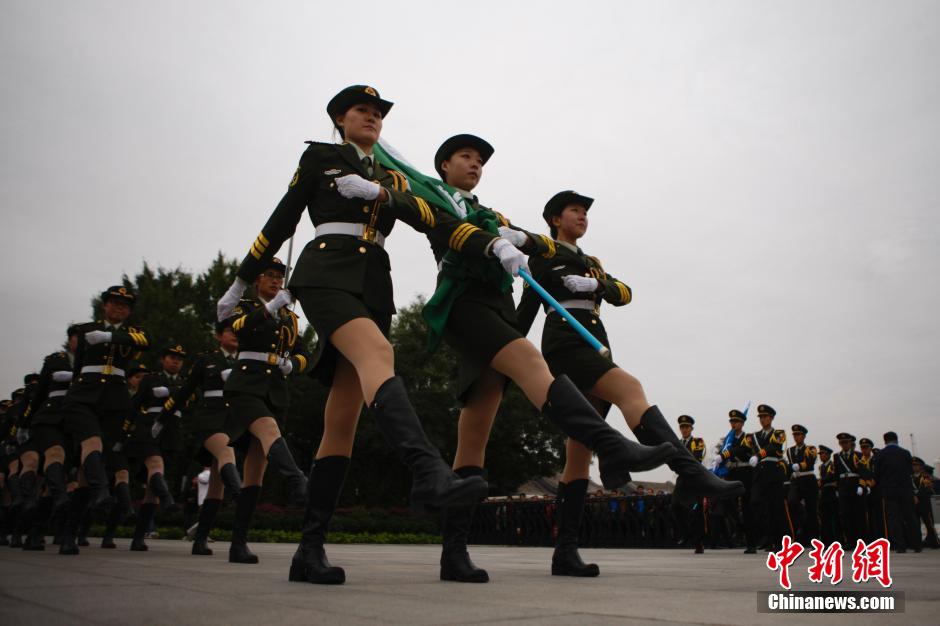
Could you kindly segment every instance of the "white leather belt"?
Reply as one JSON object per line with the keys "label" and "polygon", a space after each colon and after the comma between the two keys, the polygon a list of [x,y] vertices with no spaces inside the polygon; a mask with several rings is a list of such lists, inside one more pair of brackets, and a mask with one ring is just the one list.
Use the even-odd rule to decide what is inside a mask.
{"label": "white leather belt", "polygon": [[319,224],[315,228],[315,238],[326,235],[345,235],[359,238],[384,248],[385,237],[381,232],[375,231],[373,240],[364,236],[368,227],[368,224],[357,223],[335,222]]}
{"label": "white leather belt", "polygon": [[238,360],[247,360],[258,361],[273,365],[277,365],[280,358],[280,355],[273,353],[249,351],[243,351],[238,353]]}
{"label": "white leather belt", "polygon": [[853,473],[849,472],[847,473],[842,473],[838,475],[840,478],[845,477],[849,478],[856,477],[860,477],[860,475],[856,473]]}
{"label": "white leather belt", "polygon": [[[146,413],[151,414],[161,413],[163,410],[163,406],[154,406],[156,407],[151,407],[146,410]],[[176,417],[181,417],[181,411],[176,409],[173,413]]]}
{"label": "white leather belt", "polygon": [[218,397],[223,397],[225,391],[221,390],[209,390],[204,392],[203,397],[207,398]]}
{"label": "white leather belt", "polygon": [[728,469],[735,469],[745,467],[750,467],[749,463],[741,461],[734,461],[727,464]]}
{"label": "white leather belt", "polygon": [[88,373],[96,373],[108,375],[124,377],[126,372],[120,368],[104,365],[91,365],[89,366],[83,366],[79,372],[83,374]]}
{"label": "white leather belt", "polygon": [[797,471],[799,472],[795,472],[790,476],[793,478],[797,478],[805,476],[815,476],[815,473],[812,471]]}
{"label": "white leather belt", "polygon": [[[566,309],[573,309],[594,310],[596,304],[594,300],[580,299],[571,299],[569,300],[565,300],[558,302]],[[548,313],[558,313],[553,307],[549,307]]]}
{"label": "white leather belt", "polygon": [[65,396],[67,394],[67,390],[56,390],[48,393],[47,397],[49,398]]}
{"label": "white leather belt", "polygon": [[781,459],[777,457],[766,457],[762,459],[761,458],[760,462],[779,462]]}

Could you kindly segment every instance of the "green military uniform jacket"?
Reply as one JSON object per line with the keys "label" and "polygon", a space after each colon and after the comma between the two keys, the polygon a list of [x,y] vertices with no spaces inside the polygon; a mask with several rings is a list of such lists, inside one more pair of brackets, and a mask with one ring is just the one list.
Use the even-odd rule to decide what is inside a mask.
{"label": "green military uniform jacket", "polygon": [[52,376],[58,372],[65,372],[72,373],[74,364],[68,353],[60,350],[45,357],[36,388],[25,414],[31,425],[46,424],[61,424],[62,420],[61,406],[72,381],[55,381]]}
{"label": "green military uniform jacket", "polygon": [[782,460],[784,446],[786,442],[786,434],[784,430],[772,429],[768,431],[762,430],[746,435],[744,445],[752,457],[756,455],[759,459],[758,468],[765,464],[770,464],[764,459],[777,459],[776,465],[782,470],[783,461]]}
{"label": "green military uniform jacket", "polygon": [[[608,345],[607,335],[599,316],[601,302],[606,301],[615,306],[623,306],[632,300],[632,292],[628,286],[605,271],[599,259],[586,254],[580,249],[555,241],[552,246],[554,254],[550,256],[535,256],[530,258],[529,266],[533,277],[553,297],[560,302],[566,300],[594,300],[594,309],[570,309],[570,313],[602,343]],[[543,303],[541,297],[526,283],[517,312],[519,323],[523,334],[527,334],[537,314],[540,305],[544,306],[546,313],[550,312],[550,306]],[[543,352],[553,352],[569,340],[574,331],[567,327],[560,316],[550,316],[547,322],[542,344]],[[563,283],[563,278],[569,275],[592,277],[598,281],[598,290],[592,293],[570,291]]]}
{"label": "green military uniform jacket", "polygon": [[[787,474],[792,476],[794,472],[791,466],[795,463],[798,464],[801,472],[814,471],[818,455],[817,447],[803,444],[802,446],[794,446],[787,449],[786,456]],[[807,475],[806,478],[811,478]]]}
{"label": "green military uniform jacket", "polygon": [[242,303],[243,308],[251,310],[236,319],[231,327],[239,339],[239,355],[245,352],[268,353],[267,362],[239,358],[225,384],[224,389],[226,395],[233,392],[251,394],[264,399],[276,408],[286,408],[289,404],[289,390],[286,377],[278,366],[278,359],[285,356],[292,361],[292,374],[301,374],[308,368],[309,356],[299,341],[297,315],[283,306],[280,312],[281,317],[275,318],[269,315],[263,303],[258,299]]}
{"label": "green military uniform jacket", "polygon": [[[314,226],[331,222],[362,224],[368,229],[360,239],[344,235],[326,235],[318,237],[306,245],[290,278],[289,288],[308,287],[338,289],[362,296],[366,305],[376,311],[395,313],[389,257],[383,248],[372,243],[377,232],[386,237],[391,233],[396,220],[402,220],[417,230],[453,249],[475,256],[486,256],[496,236],[445,214],[407,191],[407,181],[401,173],[386,169],[375,160],[371,177],[360,161],[355,147],[350,144],[310,143],[305,152],[284,196],[252,245],[238,271],[238,276],[249,283],[254,281],[286,239],[293,234],[305,208]],[[389,194],[391,202],[385,203],[341,196],[337,190],[335,179],[350,174],[356,174],[379,183]]]}
{"label": "green military uniform jacket", "polygon": [[[499,292],[491,285],[471,279],[458,300],[480,302],[498,310],[503,318],[514,323],[516,319],[516,309],[511,287],[505,292]],[[502,214],[479,203],[477,196],[464,196],[464,201],[472,211],[488,211],[494,214],[500,225],[527,234],[527,241],[522,250],[526,255],[549,258],[554,256],[556,249],[553,240],[548,237],[532,233],[514,225]],[[445,256],[449,249],[461,249],[452,244],[451,238],[459,237],[462,230],[458,229],[446,242],[431,232],[427,233],[434,257],[441,269],[441,263],[446,263]],[[486,261],[500,267],[499,260],[492,258]],[[464,222],[463,229],[474,228],[471,224]],[[443,273],[438,274],[438,284],[442,279]]]}
{"label": "green military uniform jacket", "polygon": [[187,428],[192,432],[220,429],[224,425],[227,407],[223,393],[225,382],[223,376],[225,372],[231,372],[236,363],[235,354],[228,358],[220,348],[210,352],[197,355],[186,375],[184,383],[166,401],[163,408],[165,414],[186,406],[194,399],[196,404],[186,418]]}
{"label": "green military uniform jacket", "polygon": [[695,437],[690,437],[686,439],[681,440],[683,444],[696,460],[700,462],[704,459],[705,451],[705,444],[704,439]]}
{"label": "green military uniform jacket", "polygon": [[[93,405],[99,410],[112,411],[129,411],[131,407],[124,374],[132,362],[137,359],[142,351],[149,349],[150,345],[146,332],[139,327],[123,324],[120,329],[107,328],[101,320],[80,325],[79,330],[79,341],[75,356],[72,382],[66,397],[67,401]],[[112,341],[95,345],[88,344],[84,335],[91,330],[106,330],[112,333]],[[92,371],[86,368],[93,368],[101,371]]]}
{"label": "green military uniform jacket", "polygon": [[[181,411],[173,410],[168,417],[163,414],[164,403],[185,384],[185,379],[181,376],[172,377],[164,371],[147,375],[141,381],[136,394],[133,398],[133,407],[134,423],[131,439],[135,441],[152,441],[151,428],[158,417],[163,421],[164,426],[158,438],[161,449],[168,451],[177,451],[183,448],[183,435],[181,429]],[[164,397],[155,396],[155,389],[165,387],[171,395]]]}

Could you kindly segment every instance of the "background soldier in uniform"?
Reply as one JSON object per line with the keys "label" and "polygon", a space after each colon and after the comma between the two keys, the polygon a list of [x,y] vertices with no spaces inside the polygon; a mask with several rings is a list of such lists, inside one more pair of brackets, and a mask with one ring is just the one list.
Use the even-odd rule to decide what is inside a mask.
{"label": "background soldier in uniform", "polygon": [[[762,429],[746,436],[745,445],[751,454],[748,462],[755,470],[751,501],[755,526],[754,537],[762,537],[769,550],[777,550],[782,536],[787,533],[792,537],[794,533],[783,486],[785,476],[782,455],[786,438],[784,430],[775,430],[772,425],[776,412],[770,405],[760,404],[757,410]],[[748,546],[745,552],[751,554],[756,552],[755,546]]]}
{"label": "background soldier in uniform", "polygon": [[913,481],[916,491],[916,511],[920,521],[925,525],[926,533],[924,540],[924,545],[929,548],[934,549],[940,548],[940,541],[935,528],[931,500],[934,492],[932,475],[926,469],[926,465],[923,460],[918,457],[912,457]]}
{"label": "background soldier in uniform", "polygon": [[124,371],[139,354],[150,346],[146,333],[141,329],[127,324],[136,295],[124,286],[114,286],[101,293],[102,320],[80,325],[72,382],[63,405],[66,432],[81,449],[76,464],[81,468],[79,488],[73,496],[63,533],[59,554],[79,554],[74,537],[86,509],[104,503],[109,497],[107,466],[114,473],[126,469],[126,462],[119,450],[115,451],[114,446],[123,440],[123,423],[131,408]]}
{"label": "background soldier in uniform", "polygon": [[866,512],[864,507],[865,483],[870,476],[866,465],[862,460],[861,454],[855,450],[856,437],[844,432],[837,435],[841,450],[834,458],[834,469],[838,478],[838,493],[840,517],[843,534],[843,547],[850,551],[854,549],[858,539],[864,539],[866,535]]}
{"label": "background soldier in uniform", "polygon": [[832,456],[832,449],[821,444],[818,448],[820,463],[820,476],[819,480],[820,490],[819,508],[820,532],[820,540],[828,546],[836,541],[840,541],[842,536],[839,509],[838,490],[838,477]]}
{"label": "background soldier in uniform", "polygon": [[787,470],[790,476],[788,495],[788,504],[793,523],[797,531],[797,539],[805,545],[809,545],[812,538],[818,537],[818,499],[819,489],[815,472],[817,453],[815,446],[805,446],[805,437],[808,431],[804,426],[797,424],[790,427],[795,444],[786,451]]}
{"label": "background soldier in uniform", "polygon": [[874,466],[879,449],[875,448],[872,440],[868,438],[860,438],[859,443],[863,462],[867,467],[869,477],[864,484],[866,493],[864,497],[866,511],[867,541],[872,541],[879,538],[887,538],[886,518],[881,488],[874,476]]}
{"label": "background soldier in uniform", "polygon": [[728,469],[726,480],[742,482],[746,491],[734,500],[735,519],[736,525],[743,533],[743,538],[747,549],[755,549],[757,537],[755,537],[756,525],[753,519],[753,511],[750,500],[752,489],[754,469],[748,462],[752,454],[747,444],[747,436],[743,427],[747,417],[742,411],[734,409],[729,412],[729,423],[734,433],[730,446],[721,452],[719,464],[724,462]]}
{"label": "background soldier in uniform", "polygon": [[[688,502],[676,500],[675,505],[687,521],[685,525],[687,532],[685,538],[690,546],[694,546],[695,554],[704,554],[704,540],[708,531],[706,510],[706,498],[699,496]],[[697,462],[703,462],[705,453],[705,441],[701,438],[692,436],[695,419],[688,415],[682,415],[677,419],[681,436],[681,442]]]}

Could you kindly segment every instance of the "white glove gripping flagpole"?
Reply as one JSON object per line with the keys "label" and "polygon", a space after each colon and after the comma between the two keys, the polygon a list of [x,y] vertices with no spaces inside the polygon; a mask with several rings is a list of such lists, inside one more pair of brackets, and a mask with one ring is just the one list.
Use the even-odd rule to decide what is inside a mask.
{"label": "white glove gripping flagpole", "polygon": [[606,347],[596,338],[554,298],[524,269],[520,269],[519,274],[523,279],[541,297],[578,332],[580,336],[603,356],[610,358],[610,350]]}

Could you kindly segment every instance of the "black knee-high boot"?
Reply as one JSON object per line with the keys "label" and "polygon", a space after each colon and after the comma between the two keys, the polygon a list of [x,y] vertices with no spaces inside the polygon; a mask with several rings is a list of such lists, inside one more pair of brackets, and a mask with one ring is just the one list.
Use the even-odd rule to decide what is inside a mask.
{"label": "black knee-high boot", "polygon": [[157,506],[154,502],[143,502],[140,507],[133,537],[130,547],[130,551],[148,551],[149,547],[145,542],[145,537],[148,529],[155,515]]}
{"label": "black knee-high boot", "polygon": [[243,487],[236,504],[236,510],[229,555],[229,562],[251,564],[258,563],[258,557],[249,550],[247,544],[247,535],[253,513],[260,495],[261,487],[256,486]]}
{"label": "black knee-high boot", "polygon": [[22,507],[18,473],[7,476],[7,487],[10,493],[11,499],[11,504],[7,510],[7,514],[5,518],[7,523],[7,531],[10,535],[9,546],[13,548],[22,548],[22,536],[19,534],[20,528],[20,514]]}
{"label": "black knee-high boot", "polygon": [[109,483],[105,469],[102,453],[97,451],[92,451],[86,457],[82,464],[82,469],[87,483],[90,490],[90,494],[89,504],[91,508],[96,508],[111,501],[109,490]]}
{"label": "black knee-high boot", "polygon": [[219,472],[221,480],[225,487],[225,496],[229,499],[235,501],[238,497],[242,488],[242,480],[234,463],[227,463],[220,468]]}
{"label": "black knee-high boot", "polygon": [[76,536],[83,517],[90,504],[90,493],[88,489],[82,488],[74,490],[71,494],[67,514],[63,525],[61,539],[59,550],[59,555],[75,555],[79,554],[79,548],[76,542]]}
{"label": "black knee-high boot", "polygon": [[206,498],[203,503],[199,515],[198,523],[193,542],[192,551],[192,555],[212,555],[213,551],[208,546],[208,536],[214,524],[215,518],[222,503],[222,499]]}
{"label": "black knee-high boot", "polygon": [[[448,581],[479,583],[487,583],[489,579],[487,571],[476,566],[470,558],[467,546],[475,505],[446,507],[442,513],[442,552],[440,562],[440,579]],[[485,477],[485,471],[482,467],[466,466],[455,470],[456,474],[462,478],[474,476]]]}
{"label": "black knee-high boot", "polygon": [[[92,506],[87,506],[81,518],[76,534],[77,535],[76,540],[77,545],[81,547],[86,547],[90,545],[87,538],[93,515],[95,510]],[[89,502],[92,496],[92,490],[85,488],[79,488],[79,490],[84,489],[89,492]]]}
{"label": "black knee-high boot", "polygon": [[18,483],[18,495],[12,505],[20,505],[21,513],[28,518],[30,512],[38,503],[38,474],[34,471],[20,473]]}
{"label": "black knee-high boot", "polygon": [[674,447],[678,453],[666,463],[678,476],[673,496],[686,506],[690,506],[697,496],[719,498],[736,497],[744,494],[744,485],[739,481],[727,481],[720,478],[706,468],[697,460],[692,455],[681,442],[656,406],[651,406],[642,416],[639,425],[633,430],[639,441],[648,445],[660,445],[665,442]]}
{"label": "black knee-high boot", "polygon": [[280,437],[271,444],[267,457],[269,464],[287,479],[290,502],[295,505],[302,505],[306,503],[307,478],[297,465],[284,438]]}
{"label": "black knee-high boot", "polygon": [[38,504],[33,513],[29,524],[27,538],[24,543],[23,549],[29,551],[42,551],[45,549],[44,540],[44,532],[45,523],[49,516],[52,506],[52,496],[44,496],[39,499]]}
{"label": "black knee-high boot", "polygon": [[159,472],[152,475],[148,481],[148,486],[159,499],[160,503],[160,510],[164,512],[174,511],[178,508],[168,486],[163,474]]}
{"label": "black knee-high boot", "polygon": [[567,484],[559,483],[558,488],[558,537],[552,559],[551,574],[557,576],[594,577],[599,576],[599,567],[595,564],[585,564],[580,557],[578,550],[578,539],[584,507],[585,498],[588,485],[588,479],[578,479]]}
{"label": "black knee-high boot", "polygon": [[8,546],[9,544],[8,536],[11,532],[9,528],[10,515],[9,506],[0,506],[0,546]]}
{"label": "black knee-high boot", "polygon": [[325,553],[324,545],[330,521],[341,493],[350,461],[349,457],[339,456],[330,456],[315,460],[311,468],[307,491],[307,504],[304,518],[301,541],[292,560],[288,580],[295,582],[308,582],[316,584],[341,584],[346,581],[344,569],[331,565]]}
{"label": "black knee-high boot", "polygon": [[641,445],[627,439],[607,423],[567,376],[563,375],[555,379],[549,388],[547,400],[542,412],[561,428],[567,436],[581,443],[598,455],[601,480],[607,489],[619,488],[630,481],[630,471],[645,471],[659,466],[671,459],[677,453],[672,446],[661,442],[651,446]]}
{"label": "black knee-high boot", "polygon": [[67,479],[63,463],[55,462],[48,465],[44,470],[45,481],[49,493],[52,498],[53,512],[68,504]]}
{"label": "black knee-high boot", "polygon": [[131,510],[130,489],[128,483],[119,483],[114,486],[115,503],[112,507],[107,518],[104,536],[102,537],[101,548],[108,549],[113,549],[117,547],[114,539],[117,527],[125,522],[129,515]]}
{"label": "black knee-high boot", "polygon": [[394,450],[401,461],[411,470],[412,476],[411,502],[413,507],[418,510],[462,504],[471,504],[481,501],[488,494],[488,485],[481,477],[459,478],[443,460],[438,450],[429,442],[409,399],[402,378],[395,376],[384,382],[378,390],[371,405],[370,410],[385,441]]}

